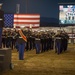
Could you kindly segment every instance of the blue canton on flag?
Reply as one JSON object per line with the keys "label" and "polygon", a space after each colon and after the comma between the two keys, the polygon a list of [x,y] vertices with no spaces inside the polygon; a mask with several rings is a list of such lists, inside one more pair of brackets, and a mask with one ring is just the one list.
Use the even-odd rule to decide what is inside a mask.
{"label": "blue canton on flag", "polygon": [[14,15],[15,14],[4,14],[4,23],[5,27],[8,27],[12,28],[13,27]]}

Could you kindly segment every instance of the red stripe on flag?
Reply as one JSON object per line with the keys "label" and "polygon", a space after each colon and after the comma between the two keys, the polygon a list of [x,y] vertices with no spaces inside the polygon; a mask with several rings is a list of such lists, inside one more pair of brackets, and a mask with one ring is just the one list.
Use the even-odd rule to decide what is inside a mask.
{"label": "red stripe on flag", "polygon": [[14,18],[14,20],[39,20],[41,18]]}
{"label": "red stripe on flag", "polygon": [[40,24],[40,22],[14,22],[14,24]]}
{"label": "red stripe on flag", "polygon": [[[38,26],[37,27],[39,27],[40,26],[40,15],[39,14],[14,14],[14,26],[16,27],[17,26],[20,25],[20,26],[25,26],[26,25],[26,27],[30,27],[30,24],[32,24],[32,27],[36,27],[36,25],[35,24],[38,24]],[[26,24],[27,24],[27,25]]]}

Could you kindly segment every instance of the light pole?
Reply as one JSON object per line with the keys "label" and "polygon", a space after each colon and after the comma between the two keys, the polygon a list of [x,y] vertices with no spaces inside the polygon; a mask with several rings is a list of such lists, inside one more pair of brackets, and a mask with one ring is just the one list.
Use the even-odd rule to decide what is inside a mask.
{"label": "light pole", "polygon": [[20,13],[20,4],[16,4],[16,12],[17,14]]}

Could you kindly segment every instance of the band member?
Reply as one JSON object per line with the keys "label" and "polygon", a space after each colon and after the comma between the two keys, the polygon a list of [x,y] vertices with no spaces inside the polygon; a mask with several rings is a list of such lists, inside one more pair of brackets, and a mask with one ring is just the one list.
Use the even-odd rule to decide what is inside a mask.
{"label": "band member", "polygon": [[64,31],[62,33],[63,38],[62,41],[63,47],[62,47],[64,51],[66,51],[68,46],[68,41],[69,37],[67,33]]}
{"label": "band member", "polygon": [[16,39],[15,37],[17,34],[15,29],[12,29],[11,36],[12,34],[12,49],[16,48],[15,47],[15,43]]}
{"label": "band member", "polygon": [[32,33],[29,37],[30,45],[30,50],[31,50],[33,45],[32,44]]}
{"label": "band member", "polygon": [[2,35],[2,43],[4,49],[6,46],[6,30],[3,30]]}
{"label": "band member", "polygon": [[1,8],[2,8],[2,4],[0,4],[0,47],[1,49],[2,43],[2,32],[4,25],[4,12]]}
{"label": "band member", "polygon": [[40,35],[37,34],[35,38],[35,42],[36,54],[39,54],[40,52]]}
{"label": "band member", "polygon": [[60,30],[58,30],[56,35],[55,36],[55,52],[57,52],[57,54],[60,54],[62,50],[61,45],[62,47],[62,37],[60,33]]}
{"label": "band member", "polygon": [[21,28],[18,32],[18,36],[17,34],[18,37],[16,41],[18,46],[19,56],[19,60],[23,60],[24,59],[24,55],[25,45],[27,41],[27,39],[25,35],[26,35],[25,30],[24,32]]}
{"label": "band member", "polygon": [[6,45],[7,48],[11,48],[12,37],[10,27],[7,32],[7,36]]}

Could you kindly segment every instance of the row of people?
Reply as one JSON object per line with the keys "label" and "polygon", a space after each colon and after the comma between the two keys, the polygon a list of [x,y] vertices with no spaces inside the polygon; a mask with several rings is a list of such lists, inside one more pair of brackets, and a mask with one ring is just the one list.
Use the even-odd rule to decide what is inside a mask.
{"label": "row of people", "polygon": [[[30,31],[20,30],[18,32],[17,36],[16,37],[18,39],[16,40],[16,47],[17,47],[17,49],[19,51],[19,59],[23,60],[24,52],[25,49],[28,50],[30,48],[30,49],[36,49],[36,54],[39,54],[40,52],[45,52],[45,51],[48,51],[50,49],[50,47],[53,48],[53,42],[54,42],[52,36],[54,33],[43,33],[43,32],[35,32],[34,33]],[[50,39],[52,39],[51,42]],[[50,42],[49,41],[50,41]],[[52,45],[51,44],[52,44]],[[51,45],[51,46],[50,45]]]}
{"label": "row of people", "polygon": [[[36,49],[36,54],[39,54],[40,52],[44,52],[55,48],[55,53],[56,51],[59,55],[62,51],[66,51],[67,49],[69,36],[68,35],[65,31],[58,30],[56,35],[54,32],[49,32],[51,31],[47,32],[43,33],[44,32],[39,32],[35,33],[37,32],[33,33],[31,32],[30,36],[29,34],[26,34],[27,40],[26,46],[26,50],[30,50],[28,49],[32,50],[30,49]],[[27,31],[27,33],[28,33],[28,32]]]}
{"label": "row of people", "polygon": [[55,53],[56,51],[58,55],[59,54],[63,52],[61,51],[66,51],[67,50],[69,37],[67,33],[63,31],[62,33],[62,31],[58,31],[56,35],[55,36]]}
{"label": "row of people", "polygon": [[[53,50],[51,49],[55,48],[55,53],[56,51],[59,55],[64,49],[64,51],[67,50],[68,41],[69,37],[67,33],[60,30],[57,31],[57,33],[50,31],[42,32],[44,31],[39,32],[35,32],[37,31],[33,32],[29,30],[25,30],[25,36],[26,34],[27,41],[25,45],[25,47],[26,51],[34,49],[36,49],[36,54],[40,54],[38,53],[43,52],[50,50]],[[20,33],[18,32],[20,31],[16,30],[13,31],[9,29],[7,30],[3,30],[2,37],[2,43],[3,47],[7,47],[7,48],[11,47],[12,49],[16,47],[18,49],[19,46],[17,46],[17,42],[16,42],[18,38],[21,38],[20,34],[19,36],[16,36]],[[21,43],[21,40],[18,40],[18,44]]]}
{"label": "row of people", "polygon": [[[26,31],[26,37],[27,37],[27,46],[26,46],[26,50],[30,50],[35,48],[35,36],[39,35],[41,40],[41,43],[44,45],[46,44],[46,42],[49,43],[49,44],[52,45],[50,44],[54,40],[52,39],[53,34],[51,33],[48,34],[48,33],[46,34],[45,33],[42,33],[39,35],[39,32],[36,32],[37,34],[35,34],[35,32]],[[15,36],[16,36],[18,31],[16,30],[15,31],[12,31],[13,30],[7,29],[7,30],[3,30],[3,33],[2,33],[2,44],[4,49],[6,47],[8,48],[11,47],[11,48],[15,47],[16,37]],[[49,34],[51,34],[49,35]],[[48,41],[48,40],[50,40]],[[50,43],[49,42],[50,41]],[[42,48],[44,48],[42,47]],[[48,36],[47,35],[48,35]],[[48,42],[47,41],[48,41]],[[52,46],[51,46],[52,47]],[[48,48],[47,49],[48,49]]]}
{"label": "row of people", "polygon": [[12,50],[15,46],[16,37],[15,39],[15,37],[17,33],[15,32],[17,31],[13,31],[9,29],[5,30],[3,30],[2,35],[2,47],[5,48],[12,48]]}
{"label": "row of people", "polygon": [[[63,35],[61,37],[65,39],[64,37],[66,37],[66,34],[68,36],[67,33],[64,32],[64,33],[60,31],[57,32],[57,34],[55,34],[54,32],[51,32],[51,31],[46,31],[46,32],[41,31],[41,32],[31,32],[31,31],[26,31],[27,43],[26,43],[26,50],[30,50],[35,48],[35,43],[37,43],[36,38],[39,38],[41,40],[39,41],[41,43],[41,50],[43,52],[50,49],[53,49],[54,46],[54,39],[58,34],[60,35],[60,34]],[[15,37],[17,34],[18,31],[15,30],[15,31],[13,31],[9,29],[5,31],[4,29],[2,34],[2,44],[3,44],[3,47],[7,47],[7,48],[10,47],[12,48],[15,47],[16,37]],[[61,33],[59,34],[59,33]],[[68,39],[68,38],[67,38]],[[64,42],[65,42],[65,41]]]}

